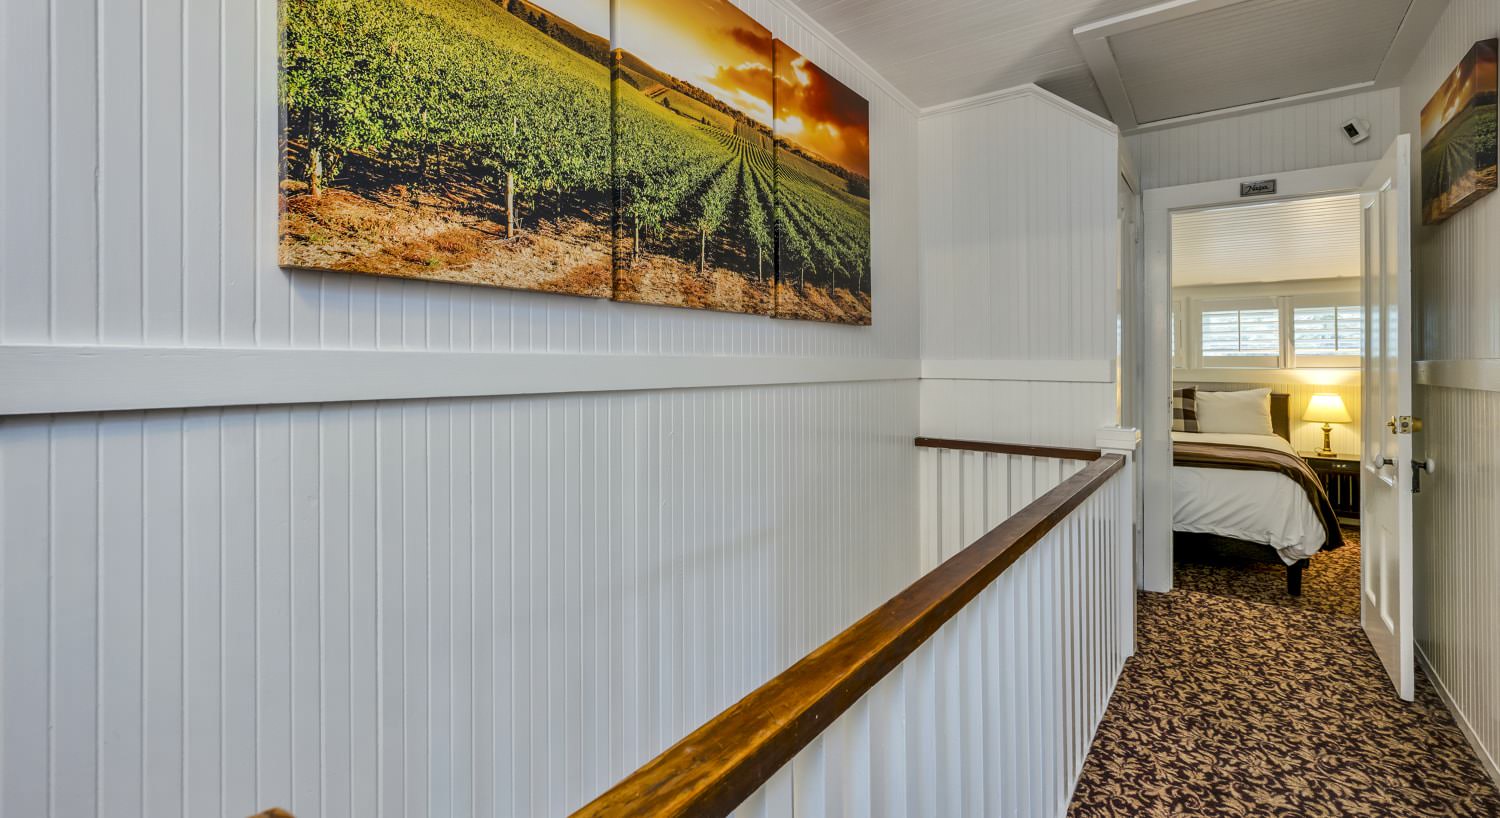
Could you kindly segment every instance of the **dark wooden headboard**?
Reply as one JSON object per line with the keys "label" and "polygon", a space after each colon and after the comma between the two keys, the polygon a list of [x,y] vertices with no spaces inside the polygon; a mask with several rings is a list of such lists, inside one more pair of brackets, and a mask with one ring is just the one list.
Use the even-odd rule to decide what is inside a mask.
{"label": "dark wooden headboard", "polygon": [[[1272,425],[1275,434],[1290,442],[1291,421],[1289,393],[1282,393],[1272,392],[1269,396]],[[1200,391],[1237,391],[1245,389],[1252,389],[1258,387],[1237,385],[1221,388],[1206,388],[1202,385],[1183,382],[1174,384],[1174,386],[1196,385]]]}
{"label": "dark wooden headboard", "polygon": [[1291,418],[1290,413],[1289,394],[1271,392],[1270,397],[1270,413],[1274,432],[1290,443]]}

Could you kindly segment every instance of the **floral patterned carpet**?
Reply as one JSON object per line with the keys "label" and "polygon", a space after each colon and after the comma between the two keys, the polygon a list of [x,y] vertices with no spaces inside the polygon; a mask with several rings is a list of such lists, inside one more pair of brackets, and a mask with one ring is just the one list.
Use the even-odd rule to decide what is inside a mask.
{"label": "floral patterned carpet", "polygon": [[[1347,527],[1342,530],[1345,544],[1339,548],[1314,555],[1304,573],[1302,595],[1294,598],[1286,593],[1286,567],[1280,562],[1256,561],[1218,553],[1211,548],[1191,550],[1178,547],[1173,586],[1183,589],[1338,616],[1358,621],[1360,607],[1359,598],[1360,544],[1358,527]],[[1274,554],[1267,548],[1268,559],[1274,559]]]}
{"label": "floral patterned carpet", "polygon": [[1286,596],[1284,570],[1272,565],[1179,565],[1173,593],[1140,595],[1138,653],[1128,660],[1076,787],[1069,816],[1218,818],[1222,816],[1329,816],[1500,816],[1500,797],[1429,682],[1419,674],[1415,703],[1398,700],[1358,623],[1358,541],[1319,556],[1307,572],[1301,601]]}

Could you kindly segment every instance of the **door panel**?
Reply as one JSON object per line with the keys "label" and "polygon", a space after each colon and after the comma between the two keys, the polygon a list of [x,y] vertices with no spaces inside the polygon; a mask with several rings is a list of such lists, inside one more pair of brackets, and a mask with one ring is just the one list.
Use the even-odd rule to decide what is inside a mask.
{"label": "door panel", "polygon": [[1395,420],[1412,414],[1411,275],[1410,220],[1410,136],[1399,135],[1366,182],[1363,198],[1363,300],[1367,323],[1364,347],[1362,432],[1363,448],[1361,535],[1361,622],[1401,698],[1412,699],[1414,687],[1412,608],[1412,559],[1413,545],[1411,475],[1412,434]]}

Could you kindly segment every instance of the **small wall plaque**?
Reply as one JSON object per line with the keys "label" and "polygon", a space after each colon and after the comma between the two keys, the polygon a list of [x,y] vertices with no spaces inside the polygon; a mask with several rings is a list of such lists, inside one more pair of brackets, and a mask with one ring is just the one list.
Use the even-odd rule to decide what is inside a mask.
{"label": "small wall plaque", "polygon": [[1244,182],[1240,184],[1240,196],[1243,197],[1267,195],[1275,194],[1277,190],[1277,183],[1275,179],[1268,179],[1248,182]]}

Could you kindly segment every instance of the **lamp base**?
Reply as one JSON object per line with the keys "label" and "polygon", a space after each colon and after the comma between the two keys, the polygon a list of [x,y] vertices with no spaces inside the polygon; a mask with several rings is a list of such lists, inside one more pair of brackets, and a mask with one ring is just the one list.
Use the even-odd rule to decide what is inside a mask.
{"label": "lamp base", "polygon": [[1331,424],[1323,423],[1322,428],[1324,437],[1323,442],[1323,447],[1315,453],[1321,457],[1333,457],[1336,453],[1331,447]]}

